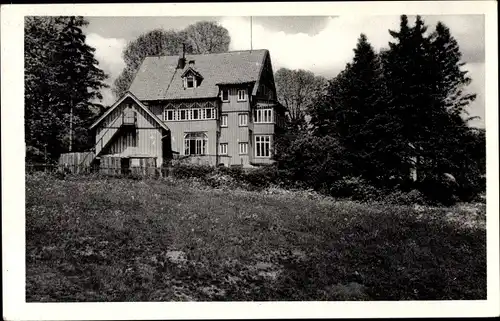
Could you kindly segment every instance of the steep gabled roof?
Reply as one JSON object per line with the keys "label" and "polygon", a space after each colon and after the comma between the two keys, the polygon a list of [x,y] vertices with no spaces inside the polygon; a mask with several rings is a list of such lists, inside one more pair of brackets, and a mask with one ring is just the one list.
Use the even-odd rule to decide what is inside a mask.
{"label": "steep gabled roof", "polygon": [[179,56],[164,56],[146,57],[143,61],[129,90],[140,100],[188,99],[193,98],[214,98],[218,96],[219,92],[217,84],[231,84],[257,82],[260,76],[265,59],[269,54],[268,50],[263,49],[248,51],[236,51],[224,53],[197,55],[186,55],[186,60],[195,60],[195,71],[203,76],[203,81],[198,88],[184,88],[181,75],[192,66],[187,66],[183,69],[176,69]]}
{"label": "steep gabled roof", "polygon": [[192,74],[197,77],[203,79],[203,76],[201,74],[191,67],[189,67],[182,73],[181,77],[185,77],[190,74]]}
{"label": "steep gabled roof", "polygon": [[160,126],[166,130],[170,129],[154,114],[134,95],[130,92],[127,92],[119,99],[101,116],[91,125],[89,129],[91,129],[98,125],[101,122],[116,108],[126,99],[129,98],[133,99],[137,104],[141,108],[146,111],[146,113],[154,119]]}

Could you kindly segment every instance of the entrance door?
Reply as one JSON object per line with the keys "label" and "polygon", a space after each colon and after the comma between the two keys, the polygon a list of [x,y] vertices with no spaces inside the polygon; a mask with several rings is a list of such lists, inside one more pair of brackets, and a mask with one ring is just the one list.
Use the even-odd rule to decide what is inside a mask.
{"label": "entrance door", "polygon": [[127,175],[130,174],[130,158],[121,158],[121,167],[122,173],[123,175]]}

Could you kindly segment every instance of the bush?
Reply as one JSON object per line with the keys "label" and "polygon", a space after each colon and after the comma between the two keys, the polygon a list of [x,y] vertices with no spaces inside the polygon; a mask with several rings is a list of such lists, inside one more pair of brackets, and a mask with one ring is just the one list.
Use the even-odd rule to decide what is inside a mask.
{"label": "bush", "polygon": [[441,204],[446,206],[450,206],[456,203],[458,199],[456,195],[457,187],[457,183],[452,180],[445,175],[431,174],[425,177],[422,181],[418,183],[418,190],[432,203]]}
{"label": "bush", "polygon": [[195,178],[204,179],[210,174],[214,172],[214,167],[206,165],[186,164],[181,163],[173,164],[172,171],[172,175],[176,178]]}
{"label": "bush", "polygon": [[340,143],[335,138],[327,136],[323,137],[306,136],[294,140],[285,144],[281,147],[276,157],[278,165],[280,180],[290,182],[300,182],[309,187],[319,191],[328,190],[332,182],[340,179],[350,173],[350,166],[344,155],[345,151]]}
{"label": "bush", "polygon": [[408,192],[397,190],[391,193],[387,197],[383,198],[386,203],[398,205],[415,205],[413,204],[423,205],[427,204],[425,196],[418,190],[415,189]]}
{"label": "bush", "polygon": [[258,188],[264,188],[276,183],[278,180],[278,172],[276,167],[272,166],[264,166],[255,169],[251,169],[245,172],[242,177],[243,181],[251,186]]}
{"label": "bush", "polygon": [[217,172],[220,174],[225,175],[227,175],[237,180],[242,180],[244,173],[244,172],[243,168],[239,167],[229,167],[221,166],[217,168]]}
{"label": "bush", "polygon": [[330,187],[329,192],[331,196],[338,197],[348,197],[353,200],[362,201],[366,201],[375,200],[379,199],[381,195],[381,191],[377,188],[370,184],[365,180],[361,178],[357,177],[345,177],[341,179],[334,182]]}
{"label": "bush", "polygon": [[457,177],[457,185],[456,194],[458,198],[462,201],[466,202],[477,201],[480,197],[480,195],[486,191],[486,178],[479,173],[470,172],[466,175]]}
{"label": "bush", "polygon": [[224,187],[228,188],[231,187],[235,187],[236,183],[233,177],[232,177],[219,172],[212,175],[208,175],[204,180],[206,184],[214,188],[219,188]]}

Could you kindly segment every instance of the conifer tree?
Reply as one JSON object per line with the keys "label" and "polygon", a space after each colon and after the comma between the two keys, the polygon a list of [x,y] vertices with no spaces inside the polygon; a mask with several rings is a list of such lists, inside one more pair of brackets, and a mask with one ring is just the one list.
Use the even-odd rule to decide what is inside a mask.
{"label": "conifer tree", "polygon": [[414,157],[428,157],[433,151],[429,146],[429,142],[434,132],[439,120],[436,116],[438,106],[434,92],[436,81],[435,73],[433,69],[434,65],[430,49],[430,41],[425,35],[427,28],[420,16],[416,17],[415,27],[410,27],[406,16],[402,14],[399,32],[389,30],[390,34],[397,41],[389,43],[390,48],[383,55],[383,64],[385,80],[389,94],[388,111],[392,119],[393,132],[397,134],[396,163],[391,165],[399,178],[407,179],[410,168],[414,166]]}
{"label": "conifer tree", "polygon": [[381,174],[387,175],[387,172],[381,172],[380,162],[386,162],[391,159],[387,153],[391,146],[392,136],[391,129],[387,125],[388,120],[385,113],[386,97],[380,60],[364,34],[361,34],[354,52],[354,58],[339,75],[330,82],[327,95],[318,101],[311,112],[313,116],[312,121],[316,135],[331,135],[337,137],[346,149],[346,156],[352,163],[356,174],[375,181]]}
{"label": "conifer tree", "polygon": [[68,122],[68,133],[64,138],[71,150],[81,150],[92,146],[91,137],[87,134],[88,128],[95,116],[99,112],[101,104],[94,102],[103,98],[99,90],[106,86],[103,82],[107,77],[103,71],[97,67],[98,63],[94,56],[95,49],[85,43],[85,36],[82,30],[88,23],[83,17],[58,17],[56,21],[63,28],[58,35],[55,57],[58,63],[57,73],[61,91],[60,94],[60,99],[62,110]]}
{"label": "conifer tree", "polygon": [[[101,98],[100,89],[106,86],[103,81],[106,76],[102,70],[98,68],[98,63],[94,57],[94,49],[85,44],[85,36],[81,29],[88,23],[81,17],[26,17],[25,24],[25,123],[27,158],[34,161],[56,160],[59,154],[69,150],[69,137],[71,132],[73,137],[72,144],[73,150],[77,151],[88,148],[90,144],[90,138],[87,128],[102,106],[96,102]],[[71,121],[71,111],[73,111],[73,121]],[[72,123],[73,130],[69,132]]]}

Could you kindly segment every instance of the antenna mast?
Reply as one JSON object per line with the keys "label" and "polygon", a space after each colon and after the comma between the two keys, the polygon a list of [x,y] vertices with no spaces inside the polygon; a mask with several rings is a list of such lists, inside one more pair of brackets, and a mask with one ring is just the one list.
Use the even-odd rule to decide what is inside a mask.
{"label": "antenna mast", "polygon": [[250,36],[251,50],[253,50],[252,35],[253,28],[252,27],[252,15],[250,18]]}

